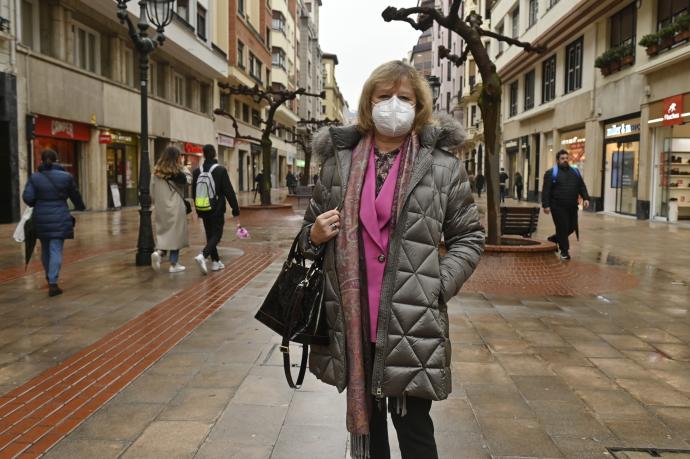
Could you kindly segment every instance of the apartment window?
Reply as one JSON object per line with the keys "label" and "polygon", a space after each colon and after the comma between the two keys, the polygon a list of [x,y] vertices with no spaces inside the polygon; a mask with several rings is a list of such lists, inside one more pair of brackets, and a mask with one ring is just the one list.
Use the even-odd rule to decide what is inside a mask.
{"label": "apartment window", "polygon": [[449,31],[447,31],[447,48],[452,51],[452,37],[453,33]]}
{"label": "apartment window", "polygon": [[243,103],[242,106],[242,119],[245,123],[249,123],[250,117],[250,109],[248,105],[249,104]]}
{"label": "apartment window", "polygon": [[253,53],[249,52],[249,72],[251,76],[260,81],[262,76],[262,63],[255,57]]}
{"label": "apartment window", "polygon": [[189,0],[177,0],[177,6],[176,11],[177,15],[183,19],[187,22],[189,22]]}
{"label": "apartment window", "polygon": [[535,72],[536,71],[532,70],[525,75],[524,80],[524,111],[528,110],[534,107],[535,83]]}
{"label": "apartment window", "polygon": [[123,80],[122,82],[128,86],[133,87],[135,86],[134,71],[134,55],[133,51],[129,48],[124,48],[122,56],[123,58]]}
{"label": "apartment window", "polygon": [[634,3],[631,3],[630,5],[611,17],[611,31],[610,44],[611,48],[627,45],[633,45],[634,50],[635,39],[636,17],[636,8]]}
{"label": "apartment window", "polygon": [[185,105],[188,109],[192,109],[194,105],[194,81],[191,77],[186,79],[185,101]]}
{"label": "apartment window", "polygon": [[543,62],[542,67],[542,103],[549,102],[555,98],[556,70],[556,56],[554,55]]}
{"label": "apartment window", "polygon": [[471,115],[470,116],[470,124],[471,126],[475,126],[479,123],[476,122],[476,110],[477,106],[476,105],[472,105],[470,111]]}
{"label": "apartment window", "polygon": [[447,62],[447,81],[451,81],[452,77],[452,64],[449,60],[449,62]]}
{"label": "apartment window", "polygon": [[322,114],[325,115],[326,113],[327,108],[326,107],[325,105],[322,105]]}
{"label": "apartment window", "polygon": [[238,12],[239,15],[244,16],[245,12],[244,0],[237,0],[237,4]]}
{"label": "apartment window", "polygon": [[87,71],[96,73],[100,71],[100,38],[97,32],[87,27],[77,23],[72,23],[72,31],[74,35],[74,52],[73,57],[75,65]]}
{"label": "apartment window", "polygon": [[509,116],[514,116],[517,114],[518,96],[518,81],[516,80],[510,84],[510,97]]}
{"label": "apartment window", "polygon": [[271,34],[270,29],[269,27],[266,27],[266,37],[265,42],[268,48],[270,49],[271,45],[271,41],[270,38]]}
{"label": "apartment window", "polygon": [[240,41],[238,41],[237,56],[237,66],[242,69],[246,68],[245,67],[244,54],[244,44]]}
{"label": "apartment window", "polygon": [[201,83],[200,88],[200,111],[203,113],[210,113],[210,85]]}
{"label": "apartment window", "polygon": [[277,31],[285,33],[286,19],[284,15],[279,11],[274,10],[272,14],[272,28]]}
{"label": "apartment window", "polygon": [[690,0],[658,0],[658,22],[657,27],[660,29],[674,22],[677,17],[690,11]]}
{"label": "apartment window", "polygon": [[446,92],[446,109],[447,113],[450,113],[451,109],[450,104],[451,106],[451,96],[450,92]]}
{"label": "apartment window", "polygon": [[559,1],[560,0],[549,0],[549,9],[556,5]]}
{"label": "apartment window", "polygon": [[39,32],[39,23],[38,6],[35,0],[22,0],[21,5],[21,43],[34,50],[38,50],[40,41]]}
{"label": "apartment window", "polygon": [[206,17],[207,13],[205,8],[204,8],[199,4],[197,4],[197,35],[205,41],[207,38],[207,30]]}
{"label": "apartment window", "polygon": [[278,47],[273,47],[272,54],[272,62],[273,66],[280,67],[287,71],[286,64],[286,55],[285,51]]}
{"label": "apartment window", "polygon": [[261,126],[261,118],[260,113],[257,109],[252,109],[252,125],[255,127],[260,128]]}
{"label": "apartment window", "polygon": [[518,38],[519,34],[519,7],[514,9],[511,15],[512,37],[513,38]]}
{"label": "apartment window", "polygon": [[532,27],[537,22],[538,18],[538,0],[529,0],[529,5],[528,3],[529,11],[529,27]]}
{"label": "apartment window", "polygon": [[184,105],[185,101],[185,80],[184,76],[174,71],[173,76],[173,102],[178,105]]}
{"label": "apartment window", "polygon": [[[230,107],[230,103],[231,98],[230,94],[225,93],[221,93],[219,100],[219,107],[222,112],[230,113],[231,108]],[[235,117],[238,118],[239,116],[239,105],[235,104]]]}
{"label": "apartment window", "polygon": [[166,82],[166,73],[165,64],[161,63],[155,63],[156,69],[156,90],[155,94],[161,98],[165,98],[167,85]]}
{"label": "apartment window", "polygon": [[[496,27],[496,33],[500,35],[504,35],[504,24],[502,23]],[[498,55],[500,55],[503,53],[503,49],[504,43],[503,41],[498,41]]]}
{"label": "apartment window", "polygon": [[582,87],[582,71],[583,49],[583,39],[581,37],[566,47],[566,63],[565,86],[565,92],[566,94],[579,89]]}

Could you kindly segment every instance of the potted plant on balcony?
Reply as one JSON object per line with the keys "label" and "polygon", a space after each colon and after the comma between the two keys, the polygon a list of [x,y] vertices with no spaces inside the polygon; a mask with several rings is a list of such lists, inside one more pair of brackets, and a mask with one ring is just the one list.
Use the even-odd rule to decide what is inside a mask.
{"label": "potted plant on balcony", "polygon": [[646,53],[650,56],[654,56],[658,54],[659,48],[659,35],[656,33],[652,33],[643,36],[639,42],[639,45],[646,48]]}
{"label": "potted plant on balcony", "polygon": [[609,49],[610,57],[610,64],[611,72],[614,73],[620,70],[621,66],[621,48],[619,47]]}
{"label": "potted plant on balcony", "polygon": [[633,44],[627,44],[619,47],[619,52],[621,61],[621,65],[625,66],[634,65],[634,48]]}
{"label": "potted plant on balcony", "polygon": [[674,37],[674,41],[677,43],[690,39],[690,14],[685,14],[676,18],[675,24],[677,33]]}
{"label": "potted plant on balcony", "polygon": [[613,58],[613,52],[612,54],[613,49],[609,49],[604,52],[598,57],[595,60],[594,67],[599,68],[603,76],[609,76],[612,72],[612,67],[611,69]]}
{"label": "potted plant on balcony", "polygon": [[659,41],[659,49],[662,50],[669,48],[674,44],[674,37],[676,33],[676,28],[675,24],[671,24],[664,27],[658,31]]}

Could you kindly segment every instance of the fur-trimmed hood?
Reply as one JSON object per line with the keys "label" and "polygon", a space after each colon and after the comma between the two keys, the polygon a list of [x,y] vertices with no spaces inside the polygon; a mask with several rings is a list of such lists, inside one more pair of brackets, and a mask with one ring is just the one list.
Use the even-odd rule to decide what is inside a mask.
{"label": "fur-trimmed hood", "polygon": [[[465,133],[461,124],[455,119],[448,115],[440,115],[430,124],[424,127],[420,135],[420,143],[422,147],[433,147],[445,150],[451,150],[463,144],[465,139]],[[356,125],[350,125],[339,127],[323,127],[315,134],[312,143],[312,152],[322,161],[334,155],[336,150],[351,149],[355,147],[361,138],[361,134],[357,129]]]}

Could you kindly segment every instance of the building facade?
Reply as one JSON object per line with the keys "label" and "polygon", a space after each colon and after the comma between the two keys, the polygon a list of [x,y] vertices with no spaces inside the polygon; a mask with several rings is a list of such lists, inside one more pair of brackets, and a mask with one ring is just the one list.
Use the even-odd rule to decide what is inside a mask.
{"label": "building facade", "polygon": [[[501,159],[512,178],[517,171],[524,173],[529,198],[538,199],[544,173],[553,165],[555,152],[563,148],[570,153],[574,165],[580,169],[592,197],[593,210],[633,216],[640,219],[654,218],[667,219],[671,208],[677,206],[681,219],[690,217],[690,188],[685,164],[690,160],[689,134],[686,128],[689,114],[681,108],[688,103],[690,58],[689,33],[674,25],[680,17],[688,14],[690,5],[685,1],[661,0],[657,2],[613,1],[515,1],[499,0],[492,11],[496,31],[509,31],[514,37],[547,46],[547,52],[540,54],[527,53],[514,46],[500,48],[496,61],[503,83],[504,151]],[[639,44],[643,36],[656,33],[670,26],[666,41],[657,38],[653,50]],[[598,70],[606,59],[612,61]]]}
{"label": "building facade", "polygon": [[[458,55],[462,53],[464,42],[458,34],[454,33],[434,22],[432,29],[432,44],[431,48],[432,68],[431,75],[437,78],[441,85],[438,98],[435,102],[435,111],[449,114],[462,121],[462,113],[458,108],[460,89],[463,85],[464,66],[458,67],[447,59],[440,57],[439,48],[442,46],[450,50],[452,54]],[[452,0],[435,0],[435,8],[446,16],[449,12]],[[459,13],[459,17],[463,17],[464,1]]]}
{"label": "building facade", "polygon": [[18,219],[20,210],[19,201],[20,188],[19,177],[19,139],[17,119],[17,58],[16,51],[17,13],[15,0],[0,0],[0,146],[0,223],[9,223]]}
{"label": "building facade", "polygon": [[430,28],[423,32],[419,38],[417,44],[414,46],[410,55],[410,64],[421,74],[426,77],[431,76],[433,64],[432,57],[432,29]]}
{"label": "building facade", "polygon": [[335,74],[338,63],[337,54],[322,53],[322,70],[323,74],[322,79],[326,97],[322,101],[322,106],[321,117],[337,121],[341,123],[345,123],[345,117],[346,103],[337,83]]}

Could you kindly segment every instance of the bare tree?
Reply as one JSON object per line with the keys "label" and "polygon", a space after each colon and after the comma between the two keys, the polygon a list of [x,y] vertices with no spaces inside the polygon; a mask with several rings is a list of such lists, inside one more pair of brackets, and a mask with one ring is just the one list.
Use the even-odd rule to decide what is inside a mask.
{"label": "bare tree", "polygon": [[299,132],[295,131],[293,137],[294,140],[288,143],[295,143],[301,147],[305,155],[305,165],[304,169],[305,173],[302,175],[300,184],[303,186],[307,186],[311,177],[311,165],[312,153],[311,144],[313,133],[320,128],[326,126],[337,126],[342,124],[340,121],[327,118],[319,120],[312,118],[310,119],[301,119],[298,123],[298,125],[305,126],[306,130]]}
{"label": "bare tree", "polygon": [[265,90],[255,86],[251,88],[244,85],[233,86],[219,82],[219,86],[226,94],[250,96],[257,103],[263,102],[267,104],[267,115],[265,120],[260,120],[262,133],[260,138],[240,134],[237,121],[231,114],[219,109],[213,112],[218,115],[226,116],[232,119],[236,139],[245,140],[259,144],[262,151],[262,165],[263,181],[261,188],[261,206],[271,206],[271,162],[272,144],[271,135],[275,134],[277,130],[275,115],[279,107],[289,101],[294,100],[297,96],[325,98],[325,91],[318,94],[307,92],[303,87],[293,91],[269,89]]}
{"label": "bare tree", "polygon": [[499,157],[501,138],[500,114],[501,102],[501,80],[482,40],[485,36],[520,47],[530,52],[542,53],[545,49],[482,28],[483,20],[479,14],[472,12],[463,20],[459,15],[462,0],[453,0],[448,15],[444,16],[442,12],[430,7],[420,7],[403,8],[387,7],[381,15],[386,22],[397,21],[407,22],[414,28],[421,31],[427,30],[435,22],[440,26],[458,34],[464,40],[465,46],[460,56],[454,55],[444,47],[439,48],[440,56],[447,58],[457,66],[462,65],[471,52],[482,78],[482,86],[478,101],[484,126],[484,134],[486,151],[485,172],[487,191],[487,242],[491,244],[501,244],[500,228]]}

